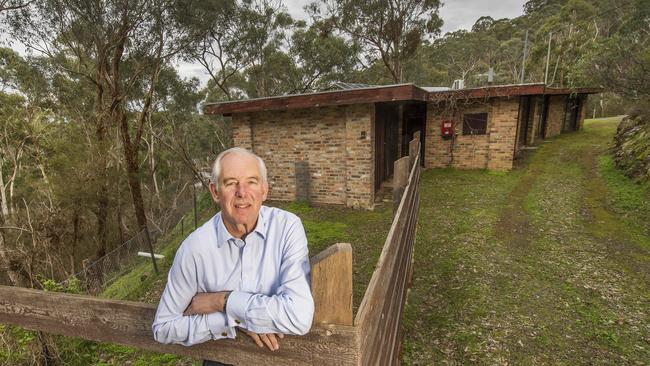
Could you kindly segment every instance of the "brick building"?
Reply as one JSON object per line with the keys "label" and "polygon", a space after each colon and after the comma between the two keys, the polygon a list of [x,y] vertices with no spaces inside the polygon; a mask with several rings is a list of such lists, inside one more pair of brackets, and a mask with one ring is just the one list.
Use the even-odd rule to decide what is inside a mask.
{"label": "brick building", "polygon": [[[423,164],[425,168],[454,167],[466,169],[481,169],[510,170],[517,154],[525,147],[561,133],[581,129],[584,119],[587,95],[601,90],[584,88],[579,89],[549,88],[539,84],[504,85],[470,89],[444,90],[437,88],[421,88],[412,84],[384,86],[206,104],[205,113],[231,116],[234,144],[252,150],[267,162],[271,189],[268,198],[276,200],[292,200],[301,199],[316,203],[341,204],[351,207],[372,208],[376,192],[392,175],[393,161],[408,154],[408,141],[415,131],[420,131],[423,149]],[[442,125],[453,128],[453,135],[442,138]]]}

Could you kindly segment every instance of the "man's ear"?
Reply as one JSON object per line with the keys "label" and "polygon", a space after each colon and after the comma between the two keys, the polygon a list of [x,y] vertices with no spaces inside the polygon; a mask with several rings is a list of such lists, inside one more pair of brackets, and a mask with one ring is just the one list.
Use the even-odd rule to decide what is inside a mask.
{"label": "man's ear", "polygon": [[269,189],[269,187],[268,182],[264,182],[263,187],[263,193],[262,202],[266,201],[268,195]]}
{"label": "man's ear", "polygon": [[215,184],[211,181],[210,181],[208,187],[212,197],[213,201],[218,204],[219,202],[219,195],[218,190]]}

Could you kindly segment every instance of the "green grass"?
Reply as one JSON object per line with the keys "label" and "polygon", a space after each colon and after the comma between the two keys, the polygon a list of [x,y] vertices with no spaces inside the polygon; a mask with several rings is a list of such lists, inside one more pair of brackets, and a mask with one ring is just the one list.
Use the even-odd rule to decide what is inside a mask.
{"label": "green grass", "polygon": [[647,228],[649,204],[647,187],[636,185],[612,168],[608,150],[618,119],[588,121],[585,130],[549,139],[520,167],[506,174],[487,171],[434,170],[425,172],[422,178],[421,205],[415,256],[415,278],[405,315],[406,336],[402,354],[404,364],[424,365],[435,364],[649,364],[650,360],[647,325],[650,321],[647,305],[650,301],[650,251]]}
{"label": "green grass", "polygon": [[613,193],[608,200],[612,208],[622,214],[629,214],[643,218],[650,218],[650,202],[650,183],[642,184],[634,183],[615,168],[611,155],[603,155],[599,157],[598,165],[599,171],[608,186],[609,190]]}
{"label": "green grass", "polygon": [[382,249],[392,221],[392,208],[387,205],[380,206],[373,211],[356,210],[335,206],[312,206],[305,202],[271,202],[270,205],[282,208],[294,213],[301,218],[308,238],[310,256],[314,256],[328,247],[336,243],[351,243],[353,251],[353,308],[355,312],[362,299]]}

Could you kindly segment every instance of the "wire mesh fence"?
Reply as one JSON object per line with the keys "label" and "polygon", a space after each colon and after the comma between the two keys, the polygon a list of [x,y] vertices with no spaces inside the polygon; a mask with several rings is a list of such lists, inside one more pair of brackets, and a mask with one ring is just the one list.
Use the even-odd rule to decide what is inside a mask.
{"label": "wire mesh fence", "polygon": [[[61,283],[62,288],[73,288],[77,291],[84,292],[95,295],[100,292],[118,278],[132,270],[137,265],[145,261],[152,264],[151,255],[155,255],[157,251],[162,250],[160,238],[174,229],[180,230],[182,236],[194,229],[197,221],[196,199],[195,194],[189,194],[187,198],[178,201],[182,202],[163,214],[155,225],[150,225],[149,235],[155,253],[151,253],[147,240],[145,229],[138,232],[129,239],[99,258],[90,258],[83,261],[83,269],[71,276]],[[160,263],[160,257],[155,259]]]}

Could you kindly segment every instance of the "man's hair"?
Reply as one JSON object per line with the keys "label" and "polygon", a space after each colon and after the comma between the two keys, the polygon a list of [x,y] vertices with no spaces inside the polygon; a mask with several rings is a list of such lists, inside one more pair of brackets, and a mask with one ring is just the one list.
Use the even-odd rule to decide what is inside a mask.
{"label": "man's hair", "polygon": [[257,161],[261,179],[263,184],[268,184],[267,175],[267,170],[264,161],[257,155],[250,151],[243,148],[237,147],[233,147],[222,152],[218,155],[214,162],[212,166],[212,170],[211,181],[215,186],[218,192],[220,188],[219,178],[220,178],[222,167],[222,160],[228,155],[232,153],[236,153],[248,155],[254,157]]}

